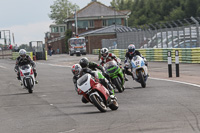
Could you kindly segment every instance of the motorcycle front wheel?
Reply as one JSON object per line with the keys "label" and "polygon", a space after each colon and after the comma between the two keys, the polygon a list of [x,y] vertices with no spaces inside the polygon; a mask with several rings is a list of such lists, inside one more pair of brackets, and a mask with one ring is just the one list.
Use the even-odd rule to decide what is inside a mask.
{"label": "motorcycle front wheel", "polygon": [[141,85],[144,89],[146,87],[146,83],[144,79],[144,77],[141,70],[140,72],[139,70],[138,75],[138,76],[140,80]]}
{"label": "motorcycle front wheel", "polygon": [[31,93],[33,92],[32,88],[31,79],[29,78],[27,78],[26,81],[28,92]]}
{"label": "motorcycle front wheel", "polygon": [[93,104],[102,112],[106,112],[107,110],[107,108],[103,101],[102,102],[98,96],[94,94],[95,95],[91,95],[90,97]]}
{"label": "motorcycle front wheel", "polygon": [[122,86],[120,83],[119,79],[120,81],[120,79],[117,78],[119,77],[115,78],[114,77],[113,82],[114,84],[120,93],[124,91],[123,87]]}

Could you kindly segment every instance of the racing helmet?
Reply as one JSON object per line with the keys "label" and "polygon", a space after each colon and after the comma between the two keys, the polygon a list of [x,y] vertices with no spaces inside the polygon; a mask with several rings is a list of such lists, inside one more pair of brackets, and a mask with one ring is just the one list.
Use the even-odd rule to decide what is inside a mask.
{"label": "racing helmet", "polygon": [[134,44],[130,44],[128,47],[128,51],[131,55],[132,54],[135,52],[135,45]]}
{"label": "racing helmet", "polygon": [[106,48],[102,48],[101,51],[101,56],[102,54],[103,58],[107,58],[108,56],[108,52],[110,51]]}
{"label": "racing helmet", "polygon": [[26,50],[24,49],[20,49],[19,54],[23,59],[26,55]]}
{"label": "racing helmet", "polygon": [[79,75],[81,70],[82,70],[82,67],[78,64],[74,64],[71,69],[73,74],[76,76],[78,76]]}
{"label": "racing helmet", "polygon": [[79,63],[82,68],[88,67],[89,63],[88,59],[85,57],[84,57],[80,59]]}

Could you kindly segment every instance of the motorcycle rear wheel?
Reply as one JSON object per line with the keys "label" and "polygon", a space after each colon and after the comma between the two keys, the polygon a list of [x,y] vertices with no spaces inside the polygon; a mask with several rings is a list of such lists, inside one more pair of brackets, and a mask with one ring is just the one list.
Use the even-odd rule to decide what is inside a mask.
{"label": "motorcycle rear wheel", "polygon": [[91,97],[90,97],[93,104],[102,112],[106,112],[107,110],[107,109],[106,105],[102,102],[98,96],[94,94],[95,95],[91,95]]}

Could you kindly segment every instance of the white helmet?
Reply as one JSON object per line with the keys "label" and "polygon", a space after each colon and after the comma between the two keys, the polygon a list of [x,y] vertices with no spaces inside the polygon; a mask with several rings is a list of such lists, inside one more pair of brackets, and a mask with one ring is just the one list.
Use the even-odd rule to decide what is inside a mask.
{"label": "white helmet", "polygon": [[26,50],[24,49],[20,49],[19,54],[21,57],[25,57],[26,55]]}
{"label": "white helmet", "polygon": [[108,52],[110,51],[106,48],[102,48],[101,51],[101,55],[105,58],[109,57],[108,56]]}

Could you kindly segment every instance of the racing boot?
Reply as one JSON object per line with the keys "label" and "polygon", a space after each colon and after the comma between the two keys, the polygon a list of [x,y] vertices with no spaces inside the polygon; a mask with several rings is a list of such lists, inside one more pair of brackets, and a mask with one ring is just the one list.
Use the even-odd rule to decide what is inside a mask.
{"label": "racing boot", "polygon": [[108,84],[108,90],[110,95],[114,95],[114,89],[110,83],[106,83]]}
{"label": "racing boot", "polygon": [[21,80],[19,72],[17,74],[17,79],[20,80]]}

